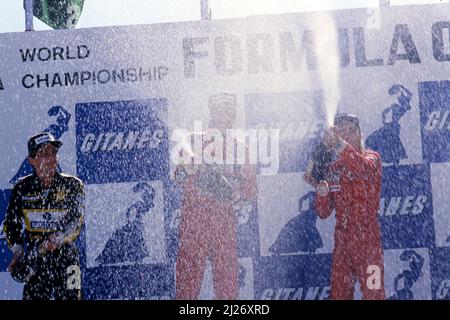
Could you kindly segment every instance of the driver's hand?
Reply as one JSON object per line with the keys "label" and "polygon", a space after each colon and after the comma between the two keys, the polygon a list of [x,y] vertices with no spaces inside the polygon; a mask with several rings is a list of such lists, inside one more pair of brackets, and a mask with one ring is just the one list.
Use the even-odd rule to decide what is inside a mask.
{"label": "driver's hand", "polygon": [[337,143],[339,141],[339,137],[336,131],[335,127],[332,127],[325,131],[323,141],[324,145],[329,148],[333,148]]}
{"label": "driver's hand", "polygon": [[57,249],[61,244],[61,239],[57,237],[58,236],[54,233],[51,233],[41,246],[46,252],[51,252]]}
{"label": "driver's hand", "polygon": [[316,192],[319,196],[324,197],[322,196],[327,196],[329,192],[329,187],[327,182],[325,181],[320,181],[316,186]]}

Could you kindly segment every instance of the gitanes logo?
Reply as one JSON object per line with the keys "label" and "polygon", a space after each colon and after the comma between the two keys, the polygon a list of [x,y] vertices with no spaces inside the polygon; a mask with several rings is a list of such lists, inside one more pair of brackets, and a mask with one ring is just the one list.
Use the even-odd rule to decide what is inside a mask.
{"label": "gitanes logo", "polygon": [[77,162],[78,176],[87,183],[98,183],[121,182],[144,180],[157,180],[168,175],[169,161],[169,136],[167,124],[167,99],[151,99],[145,100],[102,102],[77,104],[76,110]]}
{"label": "gitanes logo", "polygon": [[118,150],[126,150],[143,149],[147,148],[151,149],[158,148],[164,137],[164,132],[161,128],[153,131],[147,129],[142,131],[120,132],[110,132],[97,134],[89,133],[84,137],[80,150],[84,153],[91,152],[102,152]]}
{"label": "gitanes logo", "polygon": [[412,165],[387,166],[383,167],[383,180],[382,192],[379,209],[379,215],[384,249],[389,249],[412,248],[434,246],[435,241],[435,237],[433,213],[433,195],[431,192],[430,170],[428,166],[420,164]]}
{"label": "gitanes logo", "polygon": [[379,215],[389,217],[387,216],[406,215],[419,215],[423,213],[425,206],[429,200],[426,195],[419,195],[415,196],[394,197],[386,198],[381,198],[379,211]]}
{"label": "gitanes logo", "polygon": [[422,150],[424,162],[435,163],[444,163],[450,161],[450,114],[449,105],[450,97],[448,94],[450,87],[450,81],[432,81],[430,82],[423,82],[419,83],[420,101],[420,116],[422,139]]}
{"label": "gitanes logo", "polygon": [[450,131],[450,111],[446,110],[448,111],[433,111],[430,113],[428,118],[424,127],[424,129],[428,131],[441,130],[446,130]]}
{"label": "gitanes logo", "polygon": [[[277,92],[249,94],[245,96],[246,127],[250,129],[270,131],[271,130],[279,130],[279,173],[297,172],[306,170],[309,155],[313,147],[319,140],[326,123],[326,113],[324,107],[324,97],[322,91],[318,90],[307,90],[305,91]],[[282,106],[282,112],[280,112],[280,106]]]}
{"label": "gitanes logo", "polygon": [[441,300],[450,298],[449,294],[450,288],[450,279],[445,279],[444,281],[443,279],[439,285],[439,286],[438,290],[436,294],[436,299]]}

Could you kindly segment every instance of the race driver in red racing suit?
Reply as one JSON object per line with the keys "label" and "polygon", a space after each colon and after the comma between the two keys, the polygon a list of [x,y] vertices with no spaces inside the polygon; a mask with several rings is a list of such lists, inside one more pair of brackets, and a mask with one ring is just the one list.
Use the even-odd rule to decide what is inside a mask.
{"label": "race driver in red racing suit", "polygon": [[[189,300],[198,299],[200,291],[207,259],[211,261],[213,277],[214,298],[230,300],[238,298],[237,218],[235,214],[234,205],[239,202],[253,199],[256,195],[256,168],[249,164],[221,164],[217,165],[195,164],[193,165],[178,165],[175,171],[175,179],[182,184],[183,190],[179,236],[179,248],[176,265],[176,299]],[[227,129],[231,129],[236,116],[236,97],[230,94],[223,93],[211,96],[209,103],[211,119],[210,127],[224,134]],[[206,143],[211,142],[203,135],[203,151]],[[227,151],[223,150],[224,158]]]}
{"label": "race driver in red racing suit", "polygon": [[316,210],[321,219],[329,218],[334,208],[336,212],[336,225],[335,229],[331,281],[331,299],[353,300],[356,279],[359,281],[363,299],[377,300],[385,299],[383,257],[380,226],[378,219],[378,211],[380,199],[382,170],[381,158],[377,153],[366,149],[362,146],[359,121],[356,116],[344,113],[336,116],[334,122],[334,127],[326,132],[323,143],[328,147],[335,150],[337,157],[328,167],[325,181],[316,182],[307,172],[304,179],[316,187]]}

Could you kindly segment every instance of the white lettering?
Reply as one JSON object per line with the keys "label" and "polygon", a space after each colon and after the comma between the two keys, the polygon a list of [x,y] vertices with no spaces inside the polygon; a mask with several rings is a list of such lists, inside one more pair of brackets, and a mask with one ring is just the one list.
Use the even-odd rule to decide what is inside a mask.
{"label": "white lettering", "polygon": [[93,142],[95,141],[95,135],[93,134],[87,134],[84,139],[82,144],[81,149],[80,147],[82,153],[88,152],[91,150]]}
{"label": "white lettering", "polygon": [[157,148],[163,140],[164,136],[164,130],[158,129],[153,132],[149,130],[145,130],[142,132],[115,132],[101,133],[97,135],[89,133],[84,137],[83,142],[80,148],[81,152],[85,153],[90,152],[104,151],[127,150],[150,148],[150,149]]}
{"label": "white lettering", "polygon": [[446,299],[447,296],[450,288],[450,280],[448,279],[446,279],[442,281],[441,282],[438,289],[436,293],[436,299]]}
{"label": "white lettering", "polygon": [[79,266],[75,265],[72,265],[67,268],[67,276],[68,274],[67,283],[67,289],[70,290],[77,289],[75,290],[80,290],[81,288],[81,272]]}
{"label": "white lettering", "polygon": [[397,215],[415,215],[423,213],[423,211],[428,200],[428,197],[425,195],[420,195],[416,196],[395,197],[389,198],[381,198],[380,200],[379,215],[387,217]]}
{"label": "white lettering", "polygon": [[366,285],[369,290],[377,290],[381,288],[381,270],[379,266],[375,265],[369,265],[366,272],[369,275],[366,281]]}

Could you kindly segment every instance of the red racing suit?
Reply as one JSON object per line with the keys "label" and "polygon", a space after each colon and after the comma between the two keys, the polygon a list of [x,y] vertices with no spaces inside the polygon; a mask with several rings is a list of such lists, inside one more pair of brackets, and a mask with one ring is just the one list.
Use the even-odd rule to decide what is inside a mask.
{"label": "red racing suit", "polygon": [[[198,165],[178,166],[175,171],[175,175],[184,174],[183,193],[179,234],[179,248],[176,265],[176,299],[189,300],[197,299],[200,292],[207,259],[209,259],[212,266],[214,293],[215,299],[237,299],[238,291],[237,218],[234,211],[233,203],[236,199],[249,200],[255,197],[257,192],[256,181],[256,170],[254,166],[249,164],[237,165],[220,165],[210,166],[202,164]],[[223,179],[233,187],[227,190],[221,190]]]}
{"label": "red racing suit", "polygon": [[[321,219],[326,219],[336,208],[336,221],[331,280],[331,299],[342,299],[349,300],[353,299],[355,284],[356,280],[359,280],[363,299],[385,299],[384,282],[384,263],[380,227],[378,219],[378,212],[381,190],[382,166],[379,154],[369,150],[365,150],[360,153],[347,143],[341,140],[337,160],[329,166],[327,176],[329,190],[327,194],[322,196],[316,195],[316,210]],[[379,278],[377,282],[371,275]]]}

